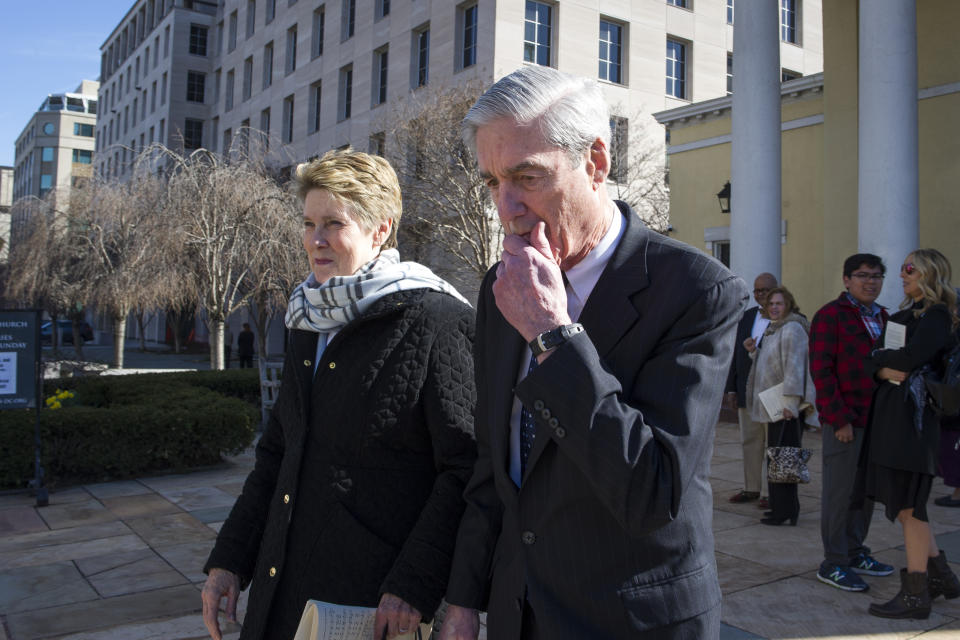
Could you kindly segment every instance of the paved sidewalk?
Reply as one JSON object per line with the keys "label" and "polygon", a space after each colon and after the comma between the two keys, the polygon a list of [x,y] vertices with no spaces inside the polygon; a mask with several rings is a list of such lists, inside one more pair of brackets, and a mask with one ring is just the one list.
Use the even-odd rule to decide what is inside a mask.
{"label": "paved sidewalk", "polygon": [[[200,616],[201,567],[252,463],[252,452],[247,451],[219,469],[76,487],[51,493],[50,506],[38,510],[24,493],[0,496],[0,640],[55,638],[62,640],[182,640],[207,638]],[[712,468],[715,497],[714,526],[723,599],[723,640],[791,638],[863,638],[943,640],[960,638],[960,600],[936,601],[928,621],[889,621],[867,615],[868,603],[889,599],[898,589],[897,577],[867,578],[872,590],[859,594],[844,593],[816,581],[815,572],[821,557],[819,530],[820,435],[806,434],[804,444],[814,449],[811,484],[801,486],[801,517],[798,526],[768,527],[759,524],[760,512],[754,504],[732,505],[726,499],[741,486],[739,431],[735,424],[719,423]],[[900,530],[877,512],[869,540],[877,558],[900,567],[905,563]],[[960,560],[960,510],[931,506],[930,511],[939,542],[953,560]],[[947,492],[938,481],[933,496]],[[238,630],[234,626],[226,637],[235,640]]]}

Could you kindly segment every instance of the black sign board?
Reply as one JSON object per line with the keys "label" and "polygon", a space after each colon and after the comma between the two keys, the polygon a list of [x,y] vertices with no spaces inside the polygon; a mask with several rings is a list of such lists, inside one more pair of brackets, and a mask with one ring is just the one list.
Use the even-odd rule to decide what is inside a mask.
{"label": "black sign board", "polygon": [[0,409],[29,409],[38,407],[38,385],[37,378],[40,347],[40,314],[36,311],[5,311],[0,311]]}

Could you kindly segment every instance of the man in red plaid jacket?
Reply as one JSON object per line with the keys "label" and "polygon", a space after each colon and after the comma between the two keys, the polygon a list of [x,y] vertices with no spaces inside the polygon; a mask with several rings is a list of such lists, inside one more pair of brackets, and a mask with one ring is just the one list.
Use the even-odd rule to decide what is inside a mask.
{"label": "man in red plaid jacket", "polygon": [[864,543],[873,513],[873,501],[865,500],[862,509],[850,510],[850,500],[875,382],[865,371],[865,360],[873,350],[879,347],[879,340],[888,317],[886,310],[875,302],[882,289],[885,267],[878,256],[864,253],[851,256],[844,261],[843,280],[846,291],[820,309],[813,318],[810,335],[811,374],[817,391],[816,403],[823,429],[823,473],[821,511],[821,533],[825,556],[817,575],[820,581],[846,591],[865,591],[869,587],[858,574],[884,576],[893,572],[893,567],[876,561]]}

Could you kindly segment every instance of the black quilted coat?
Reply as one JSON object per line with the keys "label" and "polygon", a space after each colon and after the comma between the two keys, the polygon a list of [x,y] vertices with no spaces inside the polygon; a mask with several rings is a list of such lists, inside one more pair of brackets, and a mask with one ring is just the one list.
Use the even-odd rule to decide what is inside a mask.
{"label": "black quilted coat", "polygon": [[384,296],[361,317],[348,324],[330,341],[314,374],[317,333],[291,330],[279,396],[267,427],[256,448],[256,462],[203,570],[221,568],[237,573],[244,588],[253,581],[241,640],[291,639],[307,599],[375,607],[385,591],[401,597],[430,620],[444,593],[457,529],[464,505],[462,495],[476,456],[472,414],[475,401],[472,356],[475,317],[472,309],[446,294],[420,289]]}

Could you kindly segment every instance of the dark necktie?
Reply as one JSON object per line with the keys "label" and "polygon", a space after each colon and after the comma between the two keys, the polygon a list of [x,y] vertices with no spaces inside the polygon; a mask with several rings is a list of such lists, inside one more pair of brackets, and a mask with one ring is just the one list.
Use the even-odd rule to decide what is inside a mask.
{"label": "dark necktie", "polygon": [[[526,405],[522,405],[520,421],[520,471],[521,483],[525,472],[526,464],[529,455],[532,449],[536,433],[536,427],[533,413]],[[530,363],[527,373],[528,376],[536,367],[538,363],[536,357],[531,356]]]}

